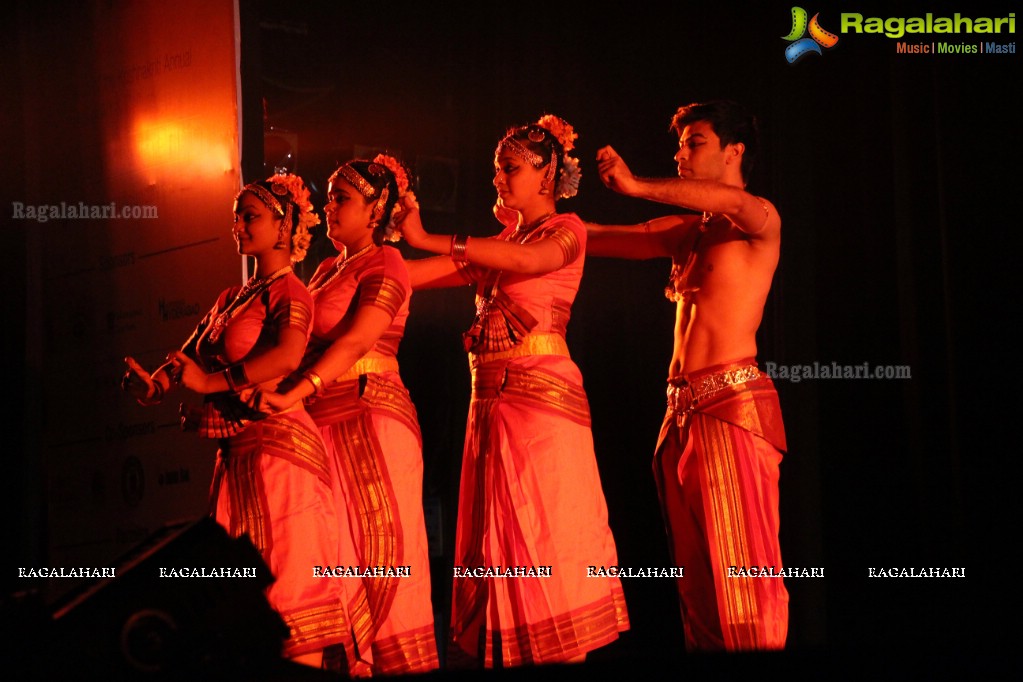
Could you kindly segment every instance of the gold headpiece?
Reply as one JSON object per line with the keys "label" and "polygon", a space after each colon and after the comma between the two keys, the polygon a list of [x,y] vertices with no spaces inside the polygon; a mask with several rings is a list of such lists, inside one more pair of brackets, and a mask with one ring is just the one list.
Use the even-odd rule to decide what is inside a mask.
{"label": "gold headpiece", "polygon": [[366,198],[372,198],[376,192],[372,185],[363,178],[351,165],[346,163],[338,169],[338,173],[348,182],[352,185]]}
{"label": "gold headpiece", "polygon": [[282,207],[280,201],[268,190],[259,184],[251,183],[242,188],[235,197],[235,204],[239,200],[244,193],[249,192],[255,195],[269,208],[282,217],[285,215],[285,211]]}
{"label": "gold headpiece", "polygon": [[521,158],[536,168],[540,168],[544,165],[544,161],[543,157],[528,149],[512,136],[508,136],[502,140],[498,148],[499,154],[502,149],[506,149],[515,155]]}

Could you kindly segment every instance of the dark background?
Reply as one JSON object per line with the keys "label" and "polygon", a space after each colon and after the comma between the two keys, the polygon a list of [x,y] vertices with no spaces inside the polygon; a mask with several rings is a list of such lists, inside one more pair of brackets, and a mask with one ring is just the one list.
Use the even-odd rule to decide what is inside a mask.
{"label": "dark background", "polygon": [[[792,598],[788,656],[875,665],[870,651],[899,653],[902,660],[972,660],[993,654],[1007,641],[990,616],[1003,609],[1011,583],[1009,521],[1015,518],[1013,478],[1005,469],[1018,450],[1011,435],[1019,402],[1013,388],[1016,354],[1008,335],[1019,315],[1012,258],[1020,242],[1017,192],[1019,55],[896,55],[894,39],[842,34],[837,47],[791,65],[783,57],[791,4],[626,3],[599,10],[596,5],[300,3],[242,2],[243,166],[248,181],[265,172],[281,149],[280,132],[297,145],[292,169],[314,183],[314,202],[321,207],[325,181],[340,161],[384,148],[404,159],[417,175],[427,229],[485,236],[498,230],[490,212],[493,146],[508,127],[554,112],[576,126],[583,179],[578,197],[558,204],[589,221],[633,223],[670,212],[669,208],[615,195],[600,184],[594,161],[597,148],[611,143],[639,175],[672,176],[677,140],[667,128],[678,105],[718,97],[734,98],[757,112],[764,140],[749,189],[776,204],[783,220],[782,256],[759,335],[759,359],[780,364],[910,365],[912,380],[778,381],[790,449],[781,467],[781,541],[786,565],[825,568],[826,579],[786,581]],[[661,294],[670,264],[592,258],[587,264],[568,335],[574,358],[583,370],[611,521],[623,566],[664,566],[669,564],[649,464],[662,413],[674,307]],[[470,383],[458,333],[471,321],[471,292],[468,289],[417,292],[400,359],[424,431],[425,497],[441,506],[445,544],[434,566],[434,607],[446,619],[458,470]],[[41,564],[41,498],[19,411],[32,375],[22,371],[26,226],[6,221],[5,236],[13,248],[5,271],[5,357],[10,360],[7,528],[18,565]],[[617,643],[591,655],[591,661],[686,661],[674,587],[669,580],[632,580],[624,583],[633,628]],[[871,16],[1007,16],[1013,3],[822,3],[804,7],[837,33],[842,10]],[[19,106],[19,93],[33,86],[5,67],[3,195],[19,196],[19,168],[31,148],[19,133],[33,114]],[[867,578],[868,567],[965,567],[967,579],[880,580]],[[18,15],[2,28],[4,58],[17,61]],[[308,269],[331,251],[321,238],[310,254]],[[35,10],[66,22],[58,2]]]}

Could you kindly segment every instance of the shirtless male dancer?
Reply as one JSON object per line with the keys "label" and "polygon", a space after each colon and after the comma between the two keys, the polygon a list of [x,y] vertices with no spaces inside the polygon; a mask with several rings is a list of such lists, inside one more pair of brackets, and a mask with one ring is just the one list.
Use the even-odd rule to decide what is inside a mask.
{"label": "shirtless male dancer", "polygon": [[783,649],[787,633],[788,595],[781,578],[762,576],[782,569],[779,541],[778,470],[786,444],[779,402],[770,378],[758,369],[756,336],[779,257],[781,219],[773,204],[744,190],[757,148],[756,121],[732,101],[713,101],[680,107],[670,125],[679,137],[678,178],[637,178],[609,145],[597,153],[600,177],[609,188],[624,195],[689,209],[697,214],[667,216],[634,226],[588,224],[588,255],[635,259],[671,257],[672,267],[666,295],[677,304],[673,354],[668,375],[668,408],[656,447],[653,466],[672,558],[685,572],[677,581],[687,646],[689,651]]}

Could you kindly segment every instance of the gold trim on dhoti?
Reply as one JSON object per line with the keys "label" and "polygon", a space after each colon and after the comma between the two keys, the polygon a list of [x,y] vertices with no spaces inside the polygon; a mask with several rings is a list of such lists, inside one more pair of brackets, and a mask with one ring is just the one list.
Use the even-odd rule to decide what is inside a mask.
{"label": "gold trim on dhoti", "polygon": [[556,355],[570,357],[569,351],[566,340],[562,335],[554,333],[540,333],[526,335],[521,343],[507,350],[481,353],[469,353],[469,361],[472,368],[488,362],[510,358],[538,355]]}
{"label": "gold trim on dhoti", "polygon": [[364,374],[375,373],[379,374],[392,371],[396,373],[399,369],[397,358],[391,357],[364,357],[361,358],[344,373],[337,378],[334,382],[341,382],[355,379]]}

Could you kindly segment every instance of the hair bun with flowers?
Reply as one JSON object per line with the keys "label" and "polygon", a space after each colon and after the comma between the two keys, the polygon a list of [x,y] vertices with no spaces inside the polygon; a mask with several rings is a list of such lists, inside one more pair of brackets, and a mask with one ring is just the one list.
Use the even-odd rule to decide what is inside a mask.
{"label": "hair bun with flowers", "polygon": [[543,128],[552,134],[559,142],[562,146],[566,154],[574,149],[574,141],[578,138],[578,134],[574,132],[574,128],[564,120],[552,114],[544,114],[536,123],[536,125]]}
{"label": "hair bun with flowers", "polygon": [[382,165],[388,169],[395,177],[398,189],[400,199],[408,190],[409,184],[408,173],[404,166],[395,157],[381,153],[375,156],[372,162]]}
{"label": "hair bun with flowers", "polygon": [[577,195],[581,177],[581,172],[578,158],[569,156],[569,152],[576,148],[574,143],[578,136],[573,127],[563,119],[551,114],[544,114],[535,124],[548,131],[559,141],[564,151],[559,177],[555,190],[555,197],[560,198],[570,198]]}
{"label": "hair bun with flowers", "polygon": [[294,218],[294,225],[292,236],[291,260],[298,263],[304,259],[311,243],[311,228],[321,223],[320,219],[315,212],[310,197],[310,193],[301,177],[280,169],[273,175],[266,180],[271,186],[271,191],[278,196],[287,196],[287,200],[293,204],[298,210]]}
{"label": "hair bun with flowers", "polygon": [[383,240],[395,242],[400,240],[401,235],[395,228],[395,220],[397,216],[403,209],[402,199],[410,194],[413,203],[416,197],[410,190],[410,183],[408,170],[399,160],[388,154],[379,153],[373,158],[372,163],[381,165],[388,169],[394,176],[398,191],[398,196],[392,207],[389,221],[383,228]]}

